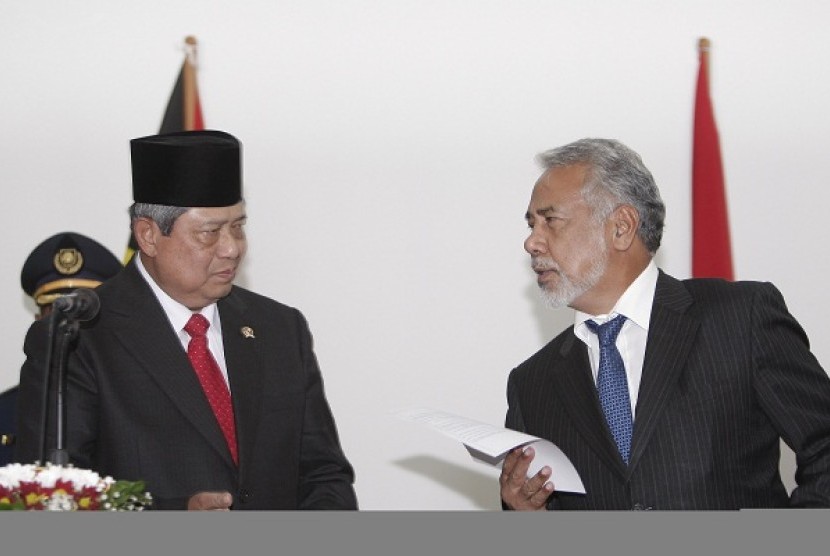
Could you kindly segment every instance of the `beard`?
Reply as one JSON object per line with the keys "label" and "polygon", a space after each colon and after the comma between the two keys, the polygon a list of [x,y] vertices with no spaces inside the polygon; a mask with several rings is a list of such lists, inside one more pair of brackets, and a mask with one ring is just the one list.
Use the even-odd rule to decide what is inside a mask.
{"label": "beard", "polygon": [[545,270],[552,270],[558,274],[558,281],[554,284],[539,284],[541,296],[548,307],[557,308],[568,306],[598,283],[606,270],[608,259],[608,254],[606,246],[600,237],[598,242],[591,246],[590,251],[586,254],[590,263],[588,269],[580,276],[570,276],[563,272],[560,267],[551,257],[532,256],[531,265],[534,271]]}

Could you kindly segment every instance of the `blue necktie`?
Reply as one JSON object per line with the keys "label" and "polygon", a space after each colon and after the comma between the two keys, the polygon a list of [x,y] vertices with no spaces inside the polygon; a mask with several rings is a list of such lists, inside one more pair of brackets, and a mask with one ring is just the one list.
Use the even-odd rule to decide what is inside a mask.
{"label": "blue necktie", "polygon": [[610,429],[623,460],[628,465],[633,427],[631,409],[626,374],[622,358],[615,344],[618,335],[626,319],[624,315],[619,315],[613,319],[601,325],[591,320],[586,321],[587,327],[598,336],[600,347],[600,356],[597,380],[597,388],[601,405]]}

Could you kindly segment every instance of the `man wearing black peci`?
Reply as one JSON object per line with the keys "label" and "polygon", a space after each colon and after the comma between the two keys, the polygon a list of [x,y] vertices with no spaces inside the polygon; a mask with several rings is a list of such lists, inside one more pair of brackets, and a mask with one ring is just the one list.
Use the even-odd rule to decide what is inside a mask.
{"label": "man wearing black peci", "polygon": [[[96,290],[102,305],[96,321],[82,327],[68,366],[68,451],[73,464],[124,480],[144,480],[157,509],[190,510],[357,510],[352,469],[341,448],[313,349],[311,333],[301,312],[233,284],[247,247],[245,203],[242,194],[241,145],[236,138],[224,132],[207,130],[142,137],[131,141],[134,204],[130,208],[132,231],[140,250],[123,272]],[[34,445],[32,422],[25,422],[20,435],[19,452],[31,455]],[[29,353],[21,372],[21,383],[37,379],[37,354]],[[44,327],[34,326],[29,335],[43,335]]]}

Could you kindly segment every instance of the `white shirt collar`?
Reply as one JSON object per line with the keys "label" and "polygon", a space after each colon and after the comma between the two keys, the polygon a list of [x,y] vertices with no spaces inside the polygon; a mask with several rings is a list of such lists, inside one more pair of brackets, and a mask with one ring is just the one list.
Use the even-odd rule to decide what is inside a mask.
{"label": "white shirt collar", "polygon": [[632,322],[644,330],[648,331],[652,306],[659,272],[655,263],[652,259],[647,266],[635,280],[629,286],[619,299],[610,313],[606,315],[592,315],[579,311],[575,311],[575,330],[587,320],[595,320],[600,324],[620,314],[625,316],[627,320]]}
{"label": "white shirt collar", "polygon": [[[160,286],[156,283],[143,264],[139,252],[135,256],[135,263],[141,275],[149,285],[162,307],[177,334],[182,334],[185,325],[194,313],[191,309],[176,301],[163,291]],[[205,307],[199,311],[211,324],[211,329],[218,330],[219,324],[216,318],[217,314],[215,302]]]}

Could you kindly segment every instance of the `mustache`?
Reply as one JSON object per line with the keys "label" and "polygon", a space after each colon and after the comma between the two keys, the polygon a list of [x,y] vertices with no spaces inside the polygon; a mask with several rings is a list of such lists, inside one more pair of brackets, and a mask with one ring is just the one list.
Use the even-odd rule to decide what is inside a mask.
{"label": "mustache", "polygon": [[537,256],[531,258],[531,266],[534,272],[538,272],[549,271],[547,270],[559,271],[559,265],[555,263],[553,259],[546,257],[541,257]]}

